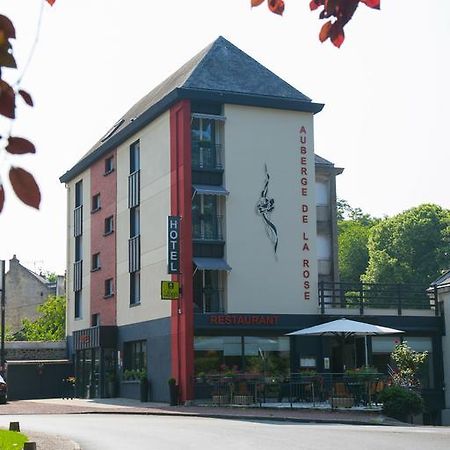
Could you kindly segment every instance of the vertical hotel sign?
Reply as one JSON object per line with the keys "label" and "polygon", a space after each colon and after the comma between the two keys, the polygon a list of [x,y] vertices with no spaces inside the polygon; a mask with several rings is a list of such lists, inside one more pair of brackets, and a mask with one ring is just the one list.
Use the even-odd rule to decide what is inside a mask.
{"label": "vertical hotel sign", "polygon": [[167,268],[168,274],[179,274],[180,272],[179,252],[180,246],[180,216],[168,216],[167,227]]}
{"label": "vertical hotel sign", "polygon": [[311,300],[311,292],[312,282],[311,278],[312,268],[311,241],[310,230],[311,214],[309,202],[310,196],[309,190],[310,188],[309,183],[310,175],[308,172],[308,164],[310,148],[307,139],[307,131],[304,125],[300,127],[299,134],[300,168],[300,184],[301,206],[301,214],[300,218],[302,234],[301,239],[301,273],[303,292],[303,301]]}

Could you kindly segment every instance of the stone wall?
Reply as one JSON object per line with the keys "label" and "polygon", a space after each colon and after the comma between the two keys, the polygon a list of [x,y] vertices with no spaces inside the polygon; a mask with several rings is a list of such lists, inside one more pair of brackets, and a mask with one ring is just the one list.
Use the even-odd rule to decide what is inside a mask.
{"label": "stone wall", "polygon": [[66,360],[68,356],[67,351],[66,341],[45,342],[27,341],[11,341],[5,343],[5,356],[7,361],[42,360]]}

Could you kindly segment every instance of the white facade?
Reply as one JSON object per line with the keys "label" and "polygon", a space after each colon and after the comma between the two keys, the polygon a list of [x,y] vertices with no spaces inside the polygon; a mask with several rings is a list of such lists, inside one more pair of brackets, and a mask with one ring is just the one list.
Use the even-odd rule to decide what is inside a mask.
{"label": "white facade", "polygon": [[[227,294],[228,298],[227,313],[278,313],[289,314],[312,313],[317,311],[317,271],[315,237],[316,227],[314,186],[313,114],[231,105],[225,105],[225,185],[230,194],[226,202],[226,258],[232,269],[228,277]],[[270,176],[268,197],[273,198],[275,207],[270,219],[277,228],[279,241],[276,255],[273,242],[268,238],[262,217],[256,213],[256,206],[265,182],[265,165]],[[306,169],[309,186],[301,185],[301,160],[299,132],[303,126],[307,131],[307,154]],[[302,223],[301,189],[307,187],[308,223]],[[310,289],[305,290],[302,276],[303,262],[307,258],[309,262],[309,274]],[[308,239],[309,252],[303,251],[304,237]],[[310,291],[310,299],[305,301],[305,291]]]}
{"label": "white facade", "polygon": [[[125,325],[170,316],[170,302],[163,302],[160,298],[160,286],[161,280],[170,279],[167,274],[166,247],[166,235],[167,217],[170,213],[170,144],[169,113],[167,112],[151,123],[139,133],[126,141],[117,149],[117,299],[117,325]],[[129,300],[130,290],[130,284],[128,266],[128,241],[130,234],[130,223],[128,203],[129,148],[131,144],[139,139],[140,142],[140,225],[141,247],[141,302],[139,306],[130,308]]]}

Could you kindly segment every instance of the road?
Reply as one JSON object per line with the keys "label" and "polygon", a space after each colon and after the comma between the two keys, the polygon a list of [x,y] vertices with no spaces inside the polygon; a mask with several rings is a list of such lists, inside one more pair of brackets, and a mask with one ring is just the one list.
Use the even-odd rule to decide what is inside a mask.
{"label": "road", "polygon": [[179,449],[188,450],[305,450],[397,450],[404,448],[411,450],[448,450],[450,443],[450,428],[414,427],[395,427],[303,424],[287,422],[264,422],[202,418],[131,415],[96,414],[70,415],[36,415],[0,416],[0,427],[8,427],[10,421],[19,421],[22,431],[37,431],[63,435],[78,442],[83,450],[136,449],[169,450]]}

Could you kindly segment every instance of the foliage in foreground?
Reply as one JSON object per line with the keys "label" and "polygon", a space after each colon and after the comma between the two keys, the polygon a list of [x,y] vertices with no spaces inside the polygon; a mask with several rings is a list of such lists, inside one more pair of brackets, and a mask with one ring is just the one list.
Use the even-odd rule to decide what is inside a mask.
{"label": "foliage in foreground", "polygon": [[36,320],[32,321],[28,319],[24,319],[22,323],[23,327],[17,338],[29,341],[52,341],[63,340],[65,337],[65,326],[66,304],[65,297],[59,296],[49,296],[45,303],[39,306],[38,310],[41,315]]}
{"label": "foliage in foreground", "polygon": [[5,450],[13,450],[22,449],[24,444],[28,439],[24,434],[12,431],[0,430],[0,449]]}
{"label": "foliage in foreground", "polygon": [[397,345],[391,355],[391,359],[395,362],[396,370],[392,377],[394,384],[408,388],[419,388],[420,386],[419,374],[428,357],[428,352],[416,352],[409,347],[406,341]]}
{"label": "foliage in foreground", "polygon": [[415,391],[397,385],[393,385],[385,388],[380,394],[379,399],[383,404],[383,411],[387,416],[395,418],[399,420],[405,421],[412,415],[423,413],[424,405],[422,397]]}

